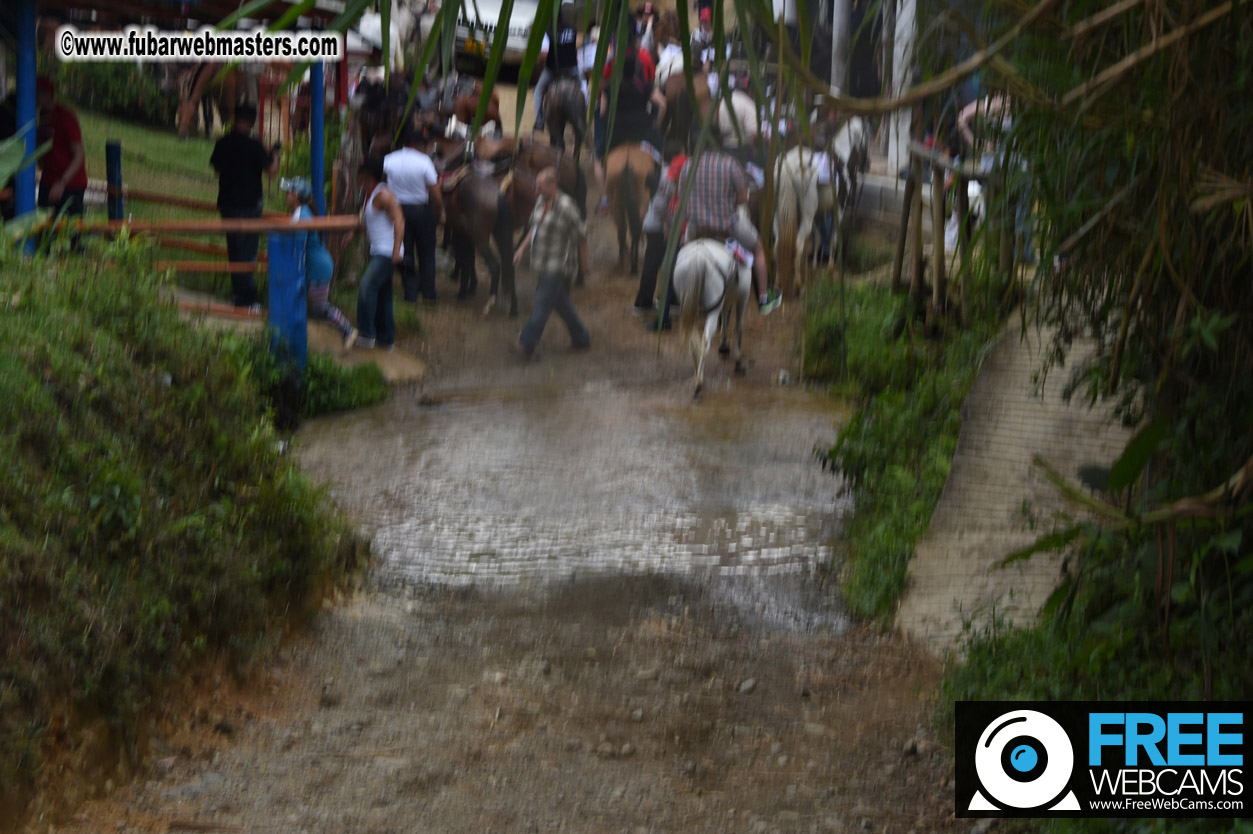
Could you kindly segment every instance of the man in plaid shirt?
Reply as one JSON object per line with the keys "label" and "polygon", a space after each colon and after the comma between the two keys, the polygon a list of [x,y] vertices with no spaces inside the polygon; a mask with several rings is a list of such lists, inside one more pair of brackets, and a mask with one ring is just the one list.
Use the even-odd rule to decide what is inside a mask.
{"label": "man in plaid shirt", "polygon": [[[539,195],[531,216],[529,233],[525,235],[514,256],[514,264],[519,264],[527,251],[531,250],[531,266],[538,276],[538,288],[532,314],[521,333],[515,349],[528,359],[533,356],[549,317],[554,309],[567,326],[573,345],[581,350],[590,347],[590,336],[576,313],[569,295],[569,284],[575,273],[577,264],[581,263],[585,275],[590,274],[585,223],[574,201],[559,190],[556,169],[550,166],[536,176],[536,187]],[[576,264],[575,251],[580,259]]]}
{"label": "man in plaid shirt", "polygon": [[681,175],[681,182],[686,182],[687,177],[694,176],[686,212],[686,242],[706,237],[722,241],[735,240],[746,250],[753,253],[753,269],[761,314],[766,315],[776,310],[782,301],[778,291],[769,289],[764,250],[757,230],[738,207],[747,205],[749,178],[739,160],[717,149],[705,152],[698,160],[688,160]]}

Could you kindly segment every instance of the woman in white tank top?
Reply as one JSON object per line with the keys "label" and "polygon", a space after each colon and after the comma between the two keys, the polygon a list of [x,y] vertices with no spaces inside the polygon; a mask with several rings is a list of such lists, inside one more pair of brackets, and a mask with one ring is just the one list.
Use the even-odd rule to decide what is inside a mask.
{"label": "woman in white tank top", "polygon": [[369,260],[360,281],[358,304],[358,329],[360,334],[355,346],[362,348],[393,347],[395,340],[392,279],[396,266],[401,263],[403,255],[404,219],[400,204],[384,183],[383,160],[377,156],[370,156],[363,161],[358,172],[358,177],[367,195],[363,209],[363,218],[368,240]]}

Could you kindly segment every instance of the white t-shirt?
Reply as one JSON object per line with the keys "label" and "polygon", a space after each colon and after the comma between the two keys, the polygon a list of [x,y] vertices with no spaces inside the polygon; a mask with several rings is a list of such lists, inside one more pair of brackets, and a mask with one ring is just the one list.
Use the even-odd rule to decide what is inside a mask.
{"label": "white t-shirt", "polygon": [[401,205],[426,205],[429,200],[429,188],[438,182],[438,174],[429,156],[415,149],[406,147],[386,155],[384,159],[384,171],[387,178],[387,184]]}

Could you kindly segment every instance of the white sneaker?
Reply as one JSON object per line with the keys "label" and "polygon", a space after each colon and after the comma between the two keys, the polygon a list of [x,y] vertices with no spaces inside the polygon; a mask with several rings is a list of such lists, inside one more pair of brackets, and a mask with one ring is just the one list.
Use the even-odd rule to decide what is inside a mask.
{"label": "white sneaker", "polygon": [[355,347],[359,349],[366,350],[374,349],[375,345],[375,338],[368,338],[358,337],[355,342]]}
{"label": "white sneaker", "polygon": [[354,326],[344,338],[343,348],[345,352],[350,351],[357,342],[359,337],[359,332]]}

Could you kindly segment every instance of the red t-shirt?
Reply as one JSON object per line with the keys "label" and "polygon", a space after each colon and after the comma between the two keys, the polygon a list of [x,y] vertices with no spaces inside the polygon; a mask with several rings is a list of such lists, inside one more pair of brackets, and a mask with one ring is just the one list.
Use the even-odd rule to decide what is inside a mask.
{"label": "red t-shirt", "polygon": [[[58,104],[53,106],[52,110],[41,123],[37,131],[39,144],[51,140],[51,146],[41,159],[42,168],[41,185],[50,187],[58,181],[69,167],[74,155],[73,145],[82,142],[81,132],[78,120],[72,111]],[[86,189],[88,182],[85,161],[65,185],[66,190]]]}
{"label": "red t-shirt", "polygon": [[[648,50],[641,48],[638,52],[638,75],[647,86],[654,83],[656,69],[654,60]],[[611,80],[613,72],[612,50],[606,59],[603,75],[605,81]]]}

